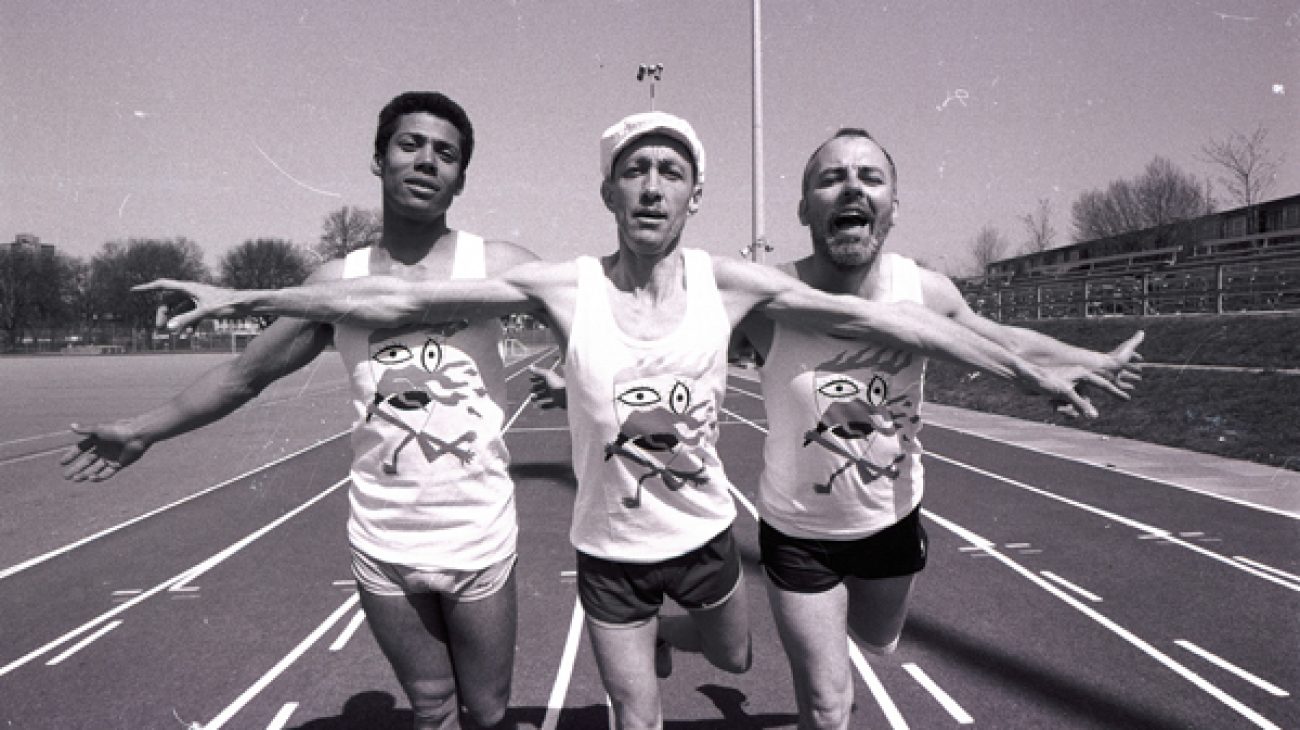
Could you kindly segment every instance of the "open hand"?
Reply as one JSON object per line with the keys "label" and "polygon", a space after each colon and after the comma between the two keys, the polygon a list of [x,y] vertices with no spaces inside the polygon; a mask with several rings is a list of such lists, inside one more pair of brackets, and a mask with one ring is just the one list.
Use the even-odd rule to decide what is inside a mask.
{"label": "open hand", "polygon": [[530,388],[533,400],[544,410],[558,408],[567,409],[567,395],[566,382],[563,376],[553,370],[545,370],[529,364],[528,369],[531,384]]}
{"label": "open hand", "polygon": [[185,281],[170,279],[158,279],[150,282],[132,287],[133,292],[167,292],[184,294],[194,302],[194,308],[167,320],[165,325],[169,330],[176,331],[193,325],[206,318],[243,316],[249,312],[238,299],[237,291],[192,281]]}
{"label": "open hand", "polygon": [[76,444],[70,447],[60,456],[60,464],[65,466],[64,477],[72,481],[104,481],[114,476],[117,472],[138,460],[148,448],[148,444],[130,430],[124,422],[119,421],[87,428],[75,424],[71,426],[72,431],[83,438]]}

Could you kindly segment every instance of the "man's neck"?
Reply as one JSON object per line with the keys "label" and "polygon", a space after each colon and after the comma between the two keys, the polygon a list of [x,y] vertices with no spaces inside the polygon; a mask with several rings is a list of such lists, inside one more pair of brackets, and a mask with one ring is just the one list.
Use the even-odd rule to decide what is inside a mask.
{"label": "man's neck", "polygon": [[842,267],[822,255],[814,254],[798,262],[796,268],[799,279],[810,286],[829,293],[852,294],[870,298],[879,287],[879,271],[883,254],[878,253],[866,263],[853,267]]}
{"label": "man's neck", "polygon": [[604,266],[606,274],[616,288],[622,291],[631,293],[635,296],[647,296],[653,299],[662,299],[683,288],[684,274],[684,259],[679,245],[675,243],[662,255],[650,257],[636,255],[626,246],[621,244],[617,253],[604,259]]}
{"label": "man's neck", "polygon": [[400,263],[409,265],[417,263],[424,259],[438,242],[444,238],[449,231],[444,214],[427,221],[414,220],[393,214],[385,211],[381,244],[392,259]]}

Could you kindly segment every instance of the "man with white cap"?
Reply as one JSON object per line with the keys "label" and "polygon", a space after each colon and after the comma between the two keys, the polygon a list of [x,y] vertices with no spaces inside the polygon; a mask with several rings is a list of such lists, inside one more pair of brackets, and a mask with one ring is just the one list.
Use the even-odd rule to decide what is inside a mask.
{"label": "man with white cap", "polygon": [[[716,449],[731,330],[751,312],[761,312],[787,325],[875,339],[917,354],[959,360],[1096,415],[1090,403],[1074,391],[1072,380],[1104,384],[1091,373],[1048,371],[942,317],[910,304],[885,305],[819,292],[772,268],[710,255],[681,245],[686,220],[698,210],[706,167],[703,146],[687,121],[663,112],[628,116],[605,131],[601,139],[601,196],[617,225],[617,250],[607,255],[560,263],[528,262],[496,277],[477,281],[411,282],[380,276],[279,290],[232,291],[188,282],[160,281],[141,288],[180,291],[195,299],[196,309],[171,321],[176,328],[206,317],[273,313],[376,328],[445,319],[451,311],[480,316],[520,311],[544,311],[565,348],[568,410],[578,487],[570,536],[577,551],[578,590],[597,662],[620,728],[659,727],[663,720],[656,674],[656,645],[698,652],[724,671],[744,672],[751,662],[749,623],[737,552],[730,530],[736,512]],[[687,610],[686,616],[658,618],[665,595]],[[660,675],[666,673],[668,653],[658,651]]]}

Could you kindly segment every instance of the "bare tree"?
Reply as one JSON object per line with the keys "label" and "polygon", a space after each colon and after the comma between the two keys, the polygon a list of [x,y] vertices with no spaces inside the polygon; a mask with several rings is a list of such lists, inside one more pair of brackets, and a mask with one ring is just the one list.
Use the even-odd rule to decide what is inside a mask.
{"label": "bare tree", "polygon": [[1262,126],[1258,126],[1249,136],[1236,131],[1223,140],[1211,139],[1201,150],[1201,160],[1221,168],[1222,173],[1217,178],[1226,188],[1231,197],[1230,204],[1249,206],[1263,201],[1275,185],[1277,172],[1285,160],[1285,153],[1274,155],[1266,145],[1268,131]]}
{"label": "bare tree", "polygon": [[1134,180],[1115,180],[1104,190],[1094,190],[1083,193],[1072,205],[1072,219],[1075,241],[1083,241],[1111,237],[1131,232],[1164,226],[1212,212],[1213,207],[1196,179],[1178,168],[1166,158],[1156,156],[1146,167],[1143,173]]}
{"label": "bare tree", "polygon": [[1052,207],[1049,198],[1040,198],[1035,212],[1021,216],[1020,220],[1024,227],[1027,235],[1027,239],[1022,249],[1022,253],[1036,253],[1052,248],[1055,244],[1057,232],[1051,224]]}
{"label": "bare tree", "polygon": [[[300,284],[311,271],[310,256],[286,239],[256,239],[246,241],[228,252],[219,263],[221,284],[236,289],[261,289],[280,288]],[[274,321],[275,317],[257,317],[259,324],[264,328]]]}
{"label": "bare tree", "polygon": [[219,266],[221,273],[220,279],[223,285],[237,289],[261,289],[280,288],[300,284],[306,277],[310,269],[307,258],[301,250],[291,242],[283,239],[256,239],[246,241],[228,252],[222,259]]}
{"label": "bare tree", "polygon": [[382,214],[378,211],[349,206],[344,206],[328,214],[325,219],[322,235],[314,250],[321,260],[327,260],[344,256],[351,251],[377,243],[382,235]]}
{"label": "bare tree", "polygon": [[181,237],[173,239],[130,239],[124,243],[117,241],[106,243],[91,261],[89,287],[95,313],[98,317],[124,322],[133,330],[148,330],[154,326],[157,307],[162,304],[176,306],[184,304],[187,298],[173,294],[141,294],[130,292],[131,287],[160,277],[191,280],[206,280],[210,277],[200,249],[192,240]]}
{"label": "bare tree", "polygon": [[972,240],[970,245],[971,259],[977,274],[983,275],[988,265],[1001,259],[1008,246],[1008,242],[998,230],[990,224],[985,224]]}

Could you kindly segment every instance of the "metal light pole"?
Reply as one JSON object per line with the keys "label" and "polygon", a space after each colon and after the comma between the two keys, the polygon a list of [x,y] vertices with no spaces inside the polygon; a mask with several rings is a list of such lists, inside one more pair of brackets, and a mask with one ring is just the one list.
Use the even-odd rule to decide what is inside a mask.
{"label": "metal light pole", "polygon": [[753,128],[752,163],[753,182],[752,187],[753,240],[751,244],[751,258],[755,263],[760,260],[760,249],[766,246],[765,237],[765,224],[763,207],[764,191],[763,162],[762,82],[761,45],[761,0],[753,0],[752,5],[752,124]]}
{"label": "metal light pole", "polygon": [[649,80],[650,84],[650,93],[651,111],[655,110],[655,83],[661,80],[664,67],[662,63],[656,63],[652,64],[640,64],[637,75],[637,80],[642,81]]}
{"label": "metal light pole", "polygon": [[752,157],[752,209],[753,223],[752,240],[746,250],[742,250],[753,262],[760,262],[764,253],[771,252],[774,248],[766,241],[764,212],[763,135],[762,71],[761,46],[761,0],[752,0],[752,126],[753,130]]}

